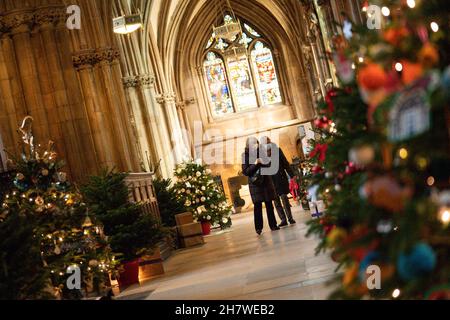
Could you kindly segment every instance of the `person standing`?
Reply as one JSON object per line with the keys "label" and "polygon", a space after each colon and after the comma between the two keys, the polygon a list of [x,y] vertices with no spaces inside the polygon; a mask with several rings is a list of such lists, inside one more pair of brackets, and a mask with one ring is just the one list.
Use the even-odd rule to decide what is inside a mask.
{"label": "person standing", "polygon": [[290,203],[288,197],[289,192],[290,194],[288,175],[287,177],[287,173],[291,179],[295,179],[295,175],[282,149],[278,147],[275,143],[273,143],[269,137],[263,137],[261,140],[265,147],[269,156],[273,154],[273,155],[278,157],[278,169],[276,173],[271,176],[276,190],[277,196],[274,201],[277,212],[281,220],[279,227],[284,227],[288,225],[288,220],[290,224],[295,224],[296,222],[293,217]]}
{"label": "person standing", "polygon": [[252,137],[247,139],[245,151],[242,156],[242,171],[244,175],[248,177],[249,183],[249,187],[252,201],[254,205],[254,219],[256,234],[261,235],[263,228],[263,220],[262,209],[263,203],[265,204],[268,221],[271,231],[281,230],[277,225],[272,202],[276,199],[276,192],[271,177],[267,175],[264,175],[261,169],[270,167],[270,162],[266,159],[262,159],[260,156],[260,147],[259,142],[256,138]]}

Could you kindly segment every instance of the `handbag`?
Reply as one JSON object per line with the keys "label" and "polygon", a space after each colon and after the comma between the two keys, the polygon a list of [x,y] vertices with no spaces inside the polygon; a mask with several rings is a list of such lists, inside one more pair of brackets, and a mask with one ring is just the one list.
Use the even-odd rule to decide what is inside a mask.
{"label": "handbag", "polygon": [[249,177],[250,183],[257,186],[261,186],[264,182],[264,178],[261,174],[261,169],[258,169],[255,173],[255,174]]}

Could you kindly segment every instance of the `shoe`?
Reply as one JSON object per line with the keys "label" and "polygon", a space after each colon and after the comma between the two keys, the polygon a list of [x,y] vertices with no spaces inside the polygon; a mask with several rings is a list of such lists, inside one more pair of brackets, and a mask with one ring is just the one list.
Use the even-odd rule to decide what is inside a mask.
{"label": "shoe", "polygon": [[282,221],[278,226],[279,228],[288,226],[288,224],[286,220]]}
{"label": "shoe", "polygon": [[292,224],[296,224],[296,221],[294,219],[290,219],[292,220],[289,220],[289,222],[292,226]]}
{"label": "shoe", "polygon": [[270,230],[275,231],[277,231],[281,229],[278,227],[276,227]]}
{"label": "shoe", "polygon": [[255,232],[259,235],[261,235],[262,231],[263,230],[258,230]]}

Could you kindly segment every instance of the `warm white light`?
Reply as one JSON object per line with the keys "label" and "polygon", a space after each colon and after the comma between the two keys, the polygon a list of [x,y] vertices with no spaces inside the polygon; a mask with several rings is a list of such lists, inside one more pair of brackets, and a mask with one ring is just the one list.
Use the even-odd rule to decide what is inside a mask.
{"label": "warm white light", "polygon": [[363,57],[359,57],[358,60],[361,64],[362,63],[364,62],[364,58]]}
{"label": "warm white light", "polygon": [[399,72],[401,72],[403,69],[403,65],[399,62],[395,64],[395,70]]}
{"label": "warm white light", "polygon": [[394,298],[398,298],[399,297],[401,292],[400,291],[399,289],[395,289],[392,294],[393,299]]}
{"label": "warm white light", "polygon": [[407,0],[407,4],[410,8],[414,8],[416,4],[415,1],[416,0]]}
{"label": "warm white light", "polygon": [[390,15],[390,9],[388,7],[384,6],[385,7],[382,7],[381,11],[384,16],[387,17]]}
{"label": "warm white light", "polygon": [[353,63],[351,67],[354,71],[356,69],[356,65]]}
{"label": "warm white light", "polygon": [[118,17],[113,19],[113,29],[114,33],[121,34],[129,34],[136,31],[141,28],[142,28],[142,17],[139,15],[127,15],[129,16],[124,16]]}
{"label": "warm white light", "polygon": [[437,32],[439,29],[439,25],[435,22],[431,22],[430,26],[433,32]]}
{"label": "warm white light", "polygon": [[407,159],[409,154],[407,149],[405,148],[401,148],[399,151],[399,155],[402,160],[403,160]]}
{"label": "warm white light", "polygon": [[367,11],[367,7],[365,5],[362,9],[363,12],[366,12]]}
{"label": "warm white light", "polygon": [[450,209],[449,207],[445,207],[441,209],[439,213],[439,217],[443,224],[449,224],[450,222]]}

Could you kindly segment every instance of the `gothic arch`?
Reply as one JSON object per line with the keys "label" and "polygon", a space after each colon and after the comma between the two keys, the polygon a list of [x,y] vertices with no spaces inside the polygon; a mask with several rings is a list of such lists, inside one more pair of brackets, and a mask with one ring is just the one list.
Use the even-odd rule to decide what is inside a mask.
{"label": "gothic arch", "polygon": [[[182,103],[195,99],[196,105],[198,114],[204,123],[211,123],[211,117],[206,109],[208,104],[204,90],[204,84],[198,71],[203,64],[204,46],[211,34],[211,28],[219,13],[213,1],[202,2],[202,6],[187,0],[180,3],[177,11],[172,19],[173,23],[165,47],[165,60],[166,68],[172,76],[169,80],[175,89],[178,100]],[[275,58],[280,69],[285,71],[280,73],[280,84],[285,90],[285,101],[293,118],[306,120],[313,115],[311,93],[311,89],[306,80],[305,69],[303,65],[304,58],[301,49],[295,46],[303,36],[304,32],[293,27],[292,17],[287,16],[287,10],[281,10],[279,1],[246,1],[231,1],[231,5],[237,16],[257,27],[269,42],[274,50]],[[176,23],[183,20],[184,24]],[[295,10],[301,10],[300,6]],[[298,66],[294,68],[286,66]]]}

